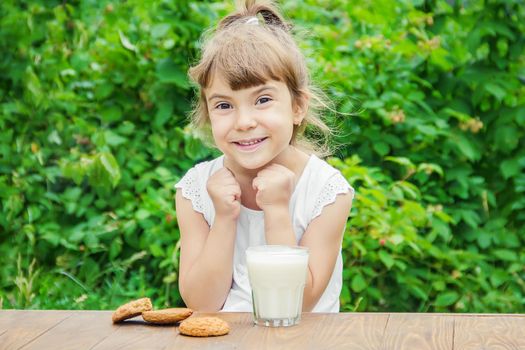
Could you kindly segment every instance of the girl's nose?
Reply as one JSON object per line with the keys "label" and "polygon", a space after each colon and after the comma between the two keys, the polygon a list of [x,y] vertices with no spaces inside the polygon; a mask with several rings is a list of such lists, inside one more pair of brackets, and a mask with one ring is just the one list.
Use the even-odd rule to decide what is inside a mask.
{"label": "girl's nose", "polygon": [[254,118],[253,111],[243,110],[239,110],[236,121],[236,126],[235,124],[236,129],[241,130],[245,130],[256,127],[257,125],[256,119]]}

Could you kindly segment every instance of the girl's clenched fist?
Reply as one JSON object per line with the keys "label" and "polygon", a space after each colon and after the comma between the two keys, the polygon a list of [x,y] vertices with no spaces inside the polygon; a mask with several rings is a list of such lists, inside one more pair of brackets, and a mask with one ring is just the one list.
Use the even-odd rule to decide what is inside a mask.
{"label": "girl's clenched fist", "polygon": [[231,171],[226,168],[222,168],[212,175],[211,175],[207,182],[207,190],[212,200],[215,209],[216,215],[236,220],[239,216],[241,203],[240,204],[241,195],[241,191],[239,183],[236,180]]}
{"label": "girl's clenched fist", "polygon": [[290,199],[295,187],[295,174],[290,170],[284,166],[277,164],[271,164],[259,172],[252,183],[253,188],[257,191],[256,196],[257,205],[264,211],[272,207],[285,207],[287,210]]}

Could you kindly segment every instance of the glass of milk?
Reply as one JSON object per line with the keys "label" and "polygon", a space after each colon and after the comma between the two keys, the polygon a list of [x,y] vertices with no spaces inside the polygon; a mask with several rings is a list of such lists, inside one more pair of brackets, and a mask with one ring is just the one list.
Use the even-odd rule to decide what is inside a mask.
{"label": "glass of milk", "polygon": [[247,266],[250,283],[252,290],[252,296],[254,319],[254,324],[272,327],[291,326],[299,323],[301,317],[304,289],[306,280],[308,261],[308,248],[295,246],[264,245],[249,247],[246,251]]}

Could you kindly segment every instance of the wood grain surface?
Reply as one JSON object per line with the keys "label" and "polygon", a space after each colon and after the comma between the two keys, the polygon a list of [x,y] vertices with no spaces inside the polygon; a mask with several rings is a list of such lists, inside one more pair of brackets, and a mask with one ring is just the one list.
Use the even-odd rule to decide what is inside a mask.
{"label": "wood grain surface", "polygon": [[454,318],[442,316],[436,316],[429,314],[391,314],[388,320],[383,339],[381,349],[411,349],[428,350],[432,349],[441,350],[452,349],[453,344]]}
{"label": "wood grain surface", "polygon": [[525,314],[502,315],[498,314],[427,314],[405,313],[345,313],[333,314],[303,313],[300,325],[284,328],[270,328],[253,325],[251,313],[216,313],[212,314],[196,313],[191,317],[214,316],[222,318],[230,324],[230,333],[221,337],[196,338],[180,335],[177,325],[153,325],[145,323],[140,316],[116,325],[111,322],[111,311],[44,311],[0,310],[0,349],[164,349],[168,350],[183,349],[389,349],[439,349],[502,349],[525,350]]}
{"label": "wood grain surface", "polygon": [[472,350],[477,349],[506,349],[520,350],[525,349],[525,317],[482,317],[468,316],[455,319],[455,332],[454,345],[456,349]]}

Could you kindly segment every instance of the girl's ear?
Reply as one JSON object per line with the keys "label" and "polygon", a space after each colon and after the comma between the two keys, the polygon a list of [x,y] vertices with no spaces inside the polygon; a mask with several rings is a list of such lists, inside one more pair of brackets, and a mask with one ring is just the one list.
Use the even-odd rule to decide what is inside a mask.
{"label": "girl's ear", "polygon": [[309,96],[305,93],[301,92],[299,97],[295,98],[293,109],[294,115],[293,121],[294,125],[300,125],[305,117],[308,111],[309,100]]}

